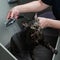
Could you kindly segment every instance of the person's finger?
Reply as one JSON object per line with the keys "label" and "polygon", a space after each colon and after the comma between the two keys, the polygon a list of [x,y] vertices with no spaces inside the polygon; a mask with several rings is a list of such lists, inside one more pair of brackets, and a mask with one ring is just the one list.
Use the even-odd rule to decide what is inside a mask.
{"label": "person's finger", "polygon": [[16,20],[18,17],[18,12],[15,12],[14,17]]}
{"label": "person's finger", "polygon": [[15,13],[13,12],[12,11],[10,18],[14,18]]}
{"label": "person's finger", "polygon": [[11,16],[12,11],[10,10],[8,13],[7,18],[8,20]]}
{"label": "person's finger", "polygon": [[15,19],[18,19],[18,16],[15,16]]}

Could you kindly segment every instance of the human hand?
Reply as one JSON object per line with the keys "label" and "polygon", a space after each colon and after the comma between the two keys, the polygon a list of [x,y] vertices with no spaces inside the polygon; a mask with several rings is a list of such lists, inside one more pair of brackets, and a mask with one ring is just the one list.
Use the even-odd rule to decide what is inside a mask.
{"label": "human hand", "polygon": [[38,17],[39,21],[39,25],[42,29],[43,28],[49,27],[49,23],[50,19],[42,17]]}
{"label": "human hand", "polygon": [[8,12],[7,19],[13,18],[17,19],[19,15],[20,11],[19,12],[19,7],[17,6],[13,8]]}

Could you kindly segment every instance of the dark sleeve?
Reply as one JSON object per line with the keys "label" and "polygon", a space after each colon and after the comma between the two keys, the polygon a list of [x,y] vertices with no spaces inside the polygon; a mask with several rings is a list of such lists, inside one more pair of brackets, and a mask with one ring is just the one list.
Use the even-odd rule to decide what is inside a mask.
{"label": "dark sleeve", "polygon": [[43,0],[41,1],[48,5],[53,5],[53,1],[51,0]]}

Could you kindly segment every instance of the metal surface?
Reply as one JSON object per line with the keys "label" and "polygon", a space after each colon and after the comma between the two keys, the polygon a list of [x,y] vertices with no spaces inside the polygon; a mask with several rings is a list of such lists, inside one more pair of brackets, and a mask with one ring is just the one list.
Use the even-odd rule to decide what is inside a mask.
{"label": "metal surface", "polygon": [[8,51],[0,42],[0,60],[17,60],[17,58]]}
{"label": "metal surface", "polygon": [[12,18],[11,20],[10,18],[6,24],[6,28],[7,27],[13,24],[16,20],[17,19]]}

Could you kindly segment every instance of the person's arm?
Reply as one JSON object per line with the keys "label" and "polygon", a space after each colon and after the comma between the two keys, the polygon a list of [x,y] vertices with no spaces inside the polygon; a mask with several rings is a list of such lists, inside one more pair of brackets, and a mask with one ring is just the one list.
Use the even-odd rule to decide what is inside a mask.
{"label": "person's arm", "polygon": [[18,8],[20,11],[20,13],[29,12],[38,12],[43,10],[47,8],[48,6],[49,5],[45,4],[40,0],[31,2],[21,5],[17,6],[20,8]]}
{"label": "person's arm", "polygon": [[51,19],[49,22],[49,27],[56,28],[56,29],[60,29],[60,21],[59,20],[55,20]]}
{"label": "person's arm", "polygon": [[17,17],[19,14],[20,13],[34,12],[38,12],[43,10],[47,8],[49,6],[45,4],[40,0],[36,0],[38,1],[35,1],[21,5],[19,5],[11,9],[8,14],[7,18],[12,18],[13,17],[17,18]]}
{"label": "person's arm", "polygon": [[41,28],[51,27],[52,28],[60,29],[60,21],[59,20],[55,20],[47,18],[42,17],[38,17],[39,21],[39,26],[40,24]]}

